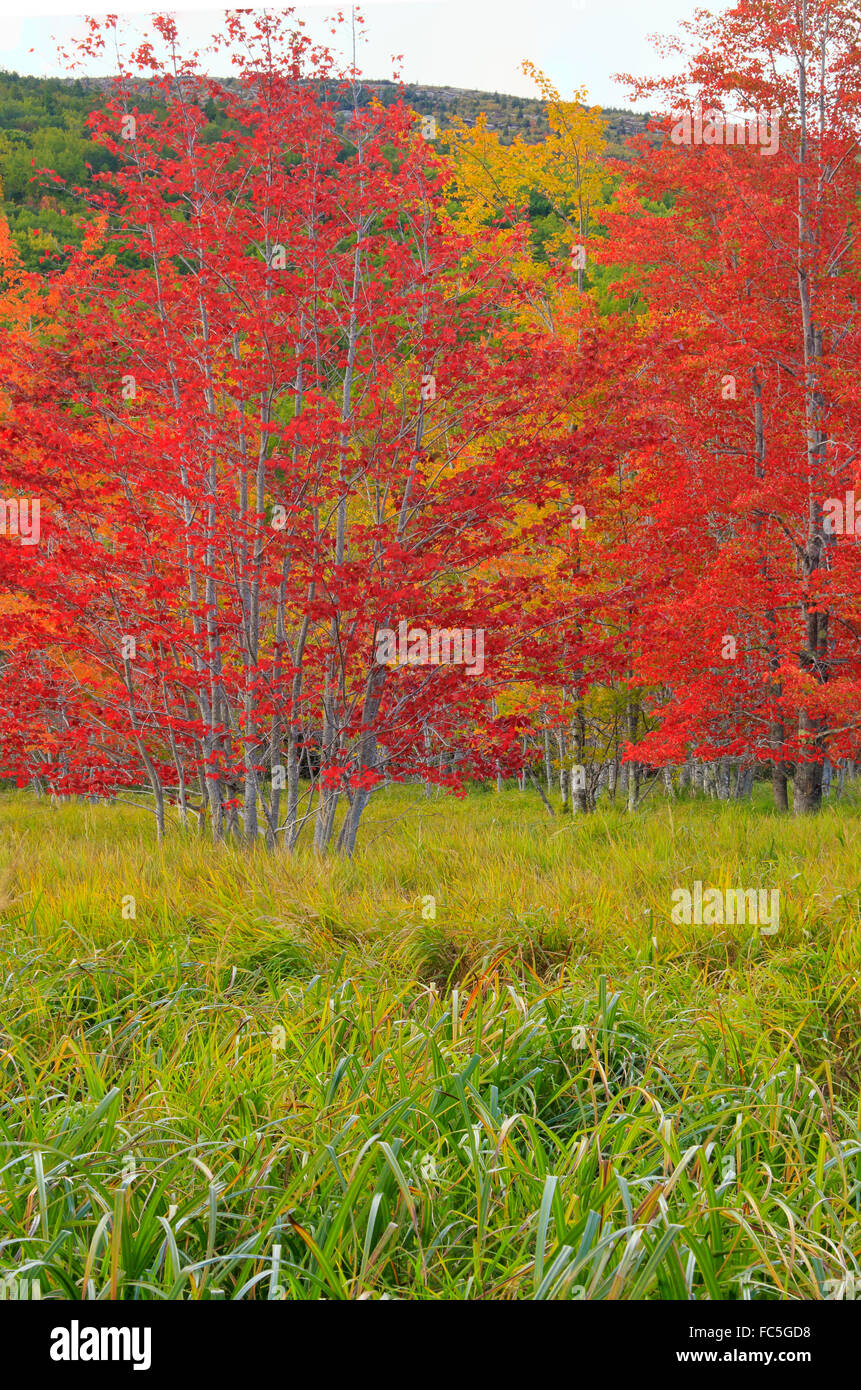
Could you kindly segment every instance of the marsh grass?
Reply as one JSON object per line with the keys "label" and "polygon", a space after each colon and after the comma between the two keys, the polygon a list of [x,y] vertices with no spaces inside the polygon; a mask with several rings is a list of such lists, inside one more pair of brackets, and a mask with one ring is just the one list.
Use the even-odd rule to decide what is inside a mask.
{"label": "marsh grass", "polygon": [[[817,820],[776,820],[765,807],[657,802],[632,818],[607,807],[587,819],[550,819],[534,792],[426,798],[402,787],[372,802],[353,863],[219,848],[176,827],[159,849],[149,815],[129,807],[47,803],[20,792],[0,795],[0,1048],[0,1274],[40,1279],[43,1298],[205,1299],[338,1298],[820,1298],[861,1269],[861,1022],[858,985],[861,866],[858,805],[829,806]],[[780,932],[765,938],[753,926],[677,926],[670,921],[671,891],[698,878],[711,885],[780,888]]]}

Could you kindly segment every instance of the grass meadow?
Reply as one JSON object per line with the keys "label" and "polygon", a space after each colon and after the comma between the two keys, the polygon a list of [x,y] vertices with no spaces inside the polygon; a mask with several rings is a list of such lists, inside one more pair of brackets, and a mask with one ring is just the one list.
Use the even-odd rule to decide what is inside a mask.
{"label": "grass meadow", "polygon": [[[39,1280],[43,1299],[211,1300],[334,1299],[818,1299],[861,1276],[860,804],[850,799],[814,818],[777,820],[758,791],[751,805],[651,800],[633,817],[606,805],[590,816],[550,818],[534,791],[473,792],[462,800],[395,788],[373,798],[352,863],[220,847],[175,824],[159,849],[151,814],[136,808],[0,794],[0,1275]],[[780,931],[767,937],[751,926],[675,925],[670,919],[672,890],[700,878],[706,885],[780,888]]]}

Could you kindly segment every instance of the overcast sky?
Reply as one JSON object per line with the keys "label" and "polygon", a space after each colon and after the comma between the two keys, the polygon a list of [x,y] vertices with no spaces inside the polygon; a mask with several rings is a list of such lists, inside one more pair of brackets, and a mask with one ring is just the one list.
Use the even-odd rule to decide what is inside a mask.
{"label": "overcast sky", "polygon": [[[391,77],[394,54],[403,54],[404,81],[531,95],[535,90],[517,69],[526,57],[543,69],[563,93],[584,84],[592,101],[603,105],[630,106],[625,87],[612,81],[613,72],[656,73],[661,62],[648,43],[648,34],[675,32],[679,20],[690,16],[698,0],[364,0],[366,42],[361,46],[359,64],[368,77]],[[63,73],[56,57],[56,38],[66,43],[81,30],[82,0],[0,0],[0,67],[39,75]],[[193,0],[163,7],[181,17],[181,26],[197,47],[217,28],[223,11]],[[324,16],[338,10],[337,0],[294,7],[322,39],[328,32]],[[136,26],[144,26],[151,3],[123,4],[121,0],[96,1],[86,13],[137,13]],[[730,0],[700,0],[707,9],[724,10]],[[349,15],[349,3],[339,5]]]}

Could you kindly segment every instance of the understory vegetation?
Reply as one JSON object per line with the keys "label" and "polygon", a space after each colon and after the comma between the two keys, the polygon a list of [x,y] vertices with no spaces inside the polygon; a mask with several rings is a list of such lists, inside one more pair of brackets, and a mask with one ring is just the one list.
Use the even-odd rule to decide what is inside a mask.
{"label": "understory vegetation", "polygon": [[[536,791],[472,792],[462,800],[401,786],[372,798],[364,841],[350,862],[221,845],[178,828],[159,847],[151,814],[130,806],[54,802],[23,792],[0,794],[0,1056],[0,1272],[39,1281],[43,1298],[205,1299],[356,1298],[818,1299],[857,1276],[861,1234],[861,1019],[859,1015],[859,805],[851,797],[812,820],[777,820],[758,786],[751,803],[655,802],[634,816],[601,805],[591,817],[548,818]],[[780,932],[766,937],[749,925],[677,925],[670,920],[671,891],[695,879],[720,887],[753,882],[780,889]]]}

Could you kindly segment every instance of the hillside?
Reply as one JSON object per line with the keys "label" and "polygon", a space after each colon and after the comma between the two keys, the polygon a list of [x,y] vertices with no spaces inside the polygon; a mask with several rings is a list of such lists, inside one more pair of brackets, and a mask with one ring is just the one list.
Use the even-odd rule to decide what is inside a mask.
{"label": "hillside", "polygon": [[[94,172],[112,165],[112,156],[90,142],[85,126],[87,115],[97,107],[109,83],[107,79],[47,79],[0,71],[0,187],[5,215],[28,268],[37,270],[42,254],[76,239],[76,227],[68,217],[78,209],[73,196],[47,188],[33,178],[34,167],[55,169],[71,187],[84,185],[88,179],[88,164]],[[519,136],[534,144],[546,138],[548,128],[543,101],[504,94],[454,88],[413,85],[402,87],[390,81],[368,82],[368,101],[371,93],[388,106],[402,97],[421,115],[433,115],[444,133],[458,118],[471,125],[484,112],[490,130],[499,133],[506,144]],[[609,155],[625,157],[625,139],[644,129],[646,118],[629,110],[607,109]],[[224,120],[215,103],[201,93],[201,103],[210,123],[204,138],[214,139]]]}

